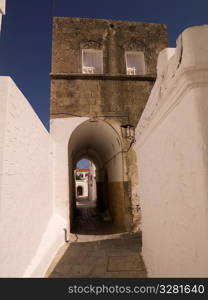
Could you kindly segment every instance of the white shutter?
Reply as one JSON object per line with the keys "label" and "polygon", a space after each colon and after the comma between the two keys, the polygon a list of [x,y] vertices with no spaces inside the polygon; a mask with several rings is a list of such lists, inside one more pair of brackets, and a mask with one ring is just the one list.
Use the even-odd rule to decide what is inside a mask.
{"label": "white shutter", "polygon": [[145,73],[145,69],[144,56],[142,52],[126,52],[126,66],[127,74],[130,75],[141,75]]}
{"label": "white shutter", "polygon": [[94,74],[92,73],[102,74],[103,72],[103,61],[102,52],[101,50],[89,49],[83,49],[82,54],[82,69],[83,73]]}

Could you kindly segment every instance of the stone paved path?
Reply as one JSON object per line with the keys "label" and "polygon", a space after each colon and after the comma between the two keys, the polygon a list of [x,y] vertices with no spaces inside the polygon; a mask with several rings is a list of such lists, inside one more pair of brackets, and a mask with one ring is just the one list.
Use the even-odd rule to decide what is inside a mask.
{"label": "stone paved path", "polygon": [[60,249],[48,270],[45,277],[60,278],[75,278],[79,277],[88,278],[105,278],[112,277],[116,278],[123,277],[145,277],[147,276],[144,264],[141,255],[141,235],[137,233],[118,233],[119,229],[114,227],[110,221],[103,221],[99,214],[96,211],[94,205],[90,205],[86,199],[84,199],[78,207],[78,214],[75,225],[75,233],[73,236],[74,241],[68,244],[66,244]]}

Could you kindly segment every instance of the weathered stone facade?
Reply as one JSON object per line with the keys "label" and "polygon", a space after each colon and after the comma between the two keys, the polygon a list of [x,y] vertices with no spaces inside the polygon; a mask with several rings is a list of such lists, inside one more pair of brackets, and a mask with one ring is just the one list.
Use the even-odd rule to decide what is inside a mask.
{"label": "weathered stone facade", "polygon": [[[51,100],[51,117],[66,117],[71,115],[86,116],[125,116],[129,118],[128,122],[132,123],[136,125],[145,105],[153,85],[156,74],[156,62],[159,52],[167,46],[167,33],[165,25],[157,24],[96,19],[87,19],[55,17],[53,25],[52,63]],[[103,74],[82,74],[82,48],[103,49]],[[125,58],[125,51],[143,51],[145,59],[146,71],[145,76],[132,76],[126,75]],[[123,122],[127,121],[124,117]]]}
{"label": "weathered stone facade", "polygon": [[[156,77],[156,63],[159,52],[167,46],[167,32],[166,25],[158,24],[97,19],[87,19],[59,17],[55,17],[53,21],[52,56],[51,87],[51,104],[50,111],[51,119],[74,117],[87,117],[105,121],[113,127],[121,141],[123,168],[123,181],[110,180],[109,173],[113,171],[104,160],[100,173],[108,173],[109,180],[106,188],[106,182],[97,182],[99,198],[108,198],[110,212],[117,224],[128,230],[138,227],[140,220],[140,212],[139,197],[136,190],[138,184],[136,155],[131,147],[133,141],[122,138],[120,125],[130,124],[136,127],[149,96]],[[102,50],[103,74],[82,74],[82,53],[83,49]],[[144,55],[145,71],[142,75],[127,75],[126,64],[126,54],[130,50]],[[106,196],[103,190],[108,191]]]}

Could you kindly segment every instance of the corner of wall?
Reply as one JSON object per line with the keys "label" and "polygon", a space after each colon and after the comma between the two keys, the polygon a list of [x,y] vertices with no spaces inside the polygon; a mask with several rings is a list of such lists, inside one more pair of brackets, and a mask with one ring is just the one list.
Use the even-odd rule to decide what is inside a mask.
{"label": "corner of wall", "polygon": [[5,14],[6,12],[6,0],[0,0],[0,14]]}

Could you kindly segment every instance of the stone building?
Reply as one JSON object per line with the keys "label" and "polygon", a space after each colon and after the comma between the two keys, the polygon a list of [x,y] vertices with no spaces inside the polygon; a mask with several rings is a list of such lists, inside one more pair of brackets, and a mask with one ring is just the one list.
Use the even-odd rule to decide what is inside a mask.
{"label": "stone building", "polygon": [[76,193],[76,200],[79,197],[87,197],[89,192],[88,187],[89,170],[90,171],[88,168],[83,169],[79,168],[77,168],[74,172],[75,181]]}
{"label": "stone building", "polygon": [[[134,142],[134,136],[125,136],[128,129],[136,127],[148,98],[156,77],[156,63],[159,52],[167,46],[167,30],[165,25],[158,24],[97,19],[89,19],[54,17],[53,22],[52,55],[51,86],[51,105],[50,109],[51,125],[51,132],[54,139],[59,140],[63,147],[67,147],[69,142],[68,158],[64,162],[57,152],[57,165],[69,163],[69,173],[73,171],[78,160],[86,156],[96,165],[98,205],[102,211],[109,210],[115,224],[123,230],[130,230],[138,228],[140,224],[140,208],[137,190],[138,181],[137,174],[136,156],[132,146]],[[70,202],[70,220],[73,221],[74,201],[73,176],[70,176],[69,198],[65,196],[66,203]],[[64,145],[61,136],[77,121],[71,136],[67,136]],[[58,183],[55,189],[60,191]],[[58,171],[54,171],[58,177]],[[60,147],[57,142],[56,147]]]}
{"label": "stone building", "polygon": [[95,201],[97,200],[96,181],[96,172],[94,164],[91,162],[89,162],[89,168],[77,168],[74,172],[75,181],[76,193],[76,199],[79,197],[88,197],[88,200],[91,201]]}
{"label": "stone building", "polygon": [[[69,233],[73,226],[73,217],[75,210],[75,183],[73,177],[77,162],[82,158],[89,159],[95,166],[96,172],[97,194],[100,211],[108,210],[115,224],[119,225],[122,231],[140,230],[140,205],[142,214],[142,253],[149,277],[208,277],[208,243],[207,239],[208,227],[208,187],[207,183],[208,173],[207,151],[208,147],[208,104],[207,100],[208,88],[208,25],[199,26],[186,29],[178,38],[176,49],[164,49],[168,45],[165,25],[121,21],[68,18],[54,18],[53,27],[53,41],[51,81],[51,109],[50,134],[45,128],[27,100],[9,76],[0,76],[0,255],[0,277],[43,277],[58,250],[67,241],[71,242],[74,235]],[[5,0],[0,0],[0,20],[5,11]],[[122,252],[123,248],[116,249]]]}

